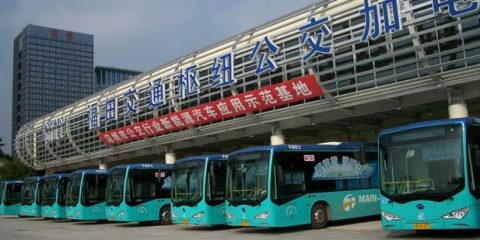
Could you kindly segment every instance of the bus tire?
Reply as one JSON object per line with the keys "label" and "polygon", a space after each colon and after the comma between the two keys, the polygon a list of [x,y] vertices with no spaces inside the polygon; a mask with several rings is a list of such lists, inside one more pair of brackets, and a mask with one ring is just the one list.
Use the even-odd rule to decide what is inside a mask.
{"label": "bus tire", "polygon": [[323,228],[326,226],[328,219],[328,214],[326,208],[323,204],[316,204],[312,207],[311,212],[311,221],[310,228],[314,229],[318,229]]}
{"label": "bus tire", "polygon": [[166,206],[162,207],[159,213],[159,221],[161,225],[165,225],[172,224],[171,217],[171,211],[170,206]]}

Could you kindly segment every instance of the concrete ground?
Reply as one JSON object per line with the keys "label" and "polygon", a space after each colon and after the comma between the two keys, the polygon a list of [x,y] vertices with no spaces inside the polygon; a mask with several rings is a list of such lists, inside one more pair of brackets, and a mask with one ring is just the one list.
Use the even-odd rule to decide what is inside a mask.
{"label": "concrete ground", "polygon": [[311,230],[305,227],[296,227],[280,229],[262,228],[244,228],[222,227],[218,228],[193,226],[177,225],[162,226],[158,225],[141,225],[137,223],[109,223],[83,222],[64,220],[58,221],[46,220],[39,218],[20,218],[12,216],[0,216],[0,240],[7,240],[58,240],[68,240],[72,239],[85,240],[99,240],[103,239],[122,240],[144,239],[153,240],[165,239],[179,240],[183,239],[204,240],[213,240],[218,239],[227,240],[288,239],[292,240],[307,239],[346,240],[379,239],[480,239],[480,231],[444,231],[422,232],[402,231],[390,232],[381,230],[381,222],[377,219],[364,219],[330,224],[327,228],[318,230]]}

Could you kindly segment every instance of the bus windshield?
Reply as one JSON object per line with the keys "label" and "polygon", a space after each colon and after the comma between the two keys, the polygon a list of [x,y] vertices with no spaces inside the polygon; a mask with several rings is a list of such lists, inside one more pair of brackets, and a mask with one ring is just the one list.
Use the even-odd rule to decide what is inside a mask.
{"label": "bus windshield", "polygon": [[43,185],[42,194],[42,206],[52,206],[55,202],[56,188],[58,180],[58,178],[56,177],[54,178],[50,178],[46,179]]}
{"label": "bus windshield", "polygon": [[3,204],[4,202],[3,198],[5,185],[7,185],[3,182],[0,182],[0,204]]}
{"label": "bus windshield", "polygon": [[35,199],[35,194],[37,182],[36,180],[28,180],[23,182],[22,190],[21,195],[21,204],[24,205],[30,205],[34,203]]}
{"label": "bus windshield", "polygon": [[410,201],[422,199],[436,201],[442,201],[452,197],[456,193],[462,190],[465,186],[464,165],[462,146],[463,133],[461,125],[443,125],[410,130],[403,132],[386,135],[380,137],[380,154],[381,189],[382,193],[395,202],[404,203]]}
{"label": "bus windshield", "polygon": [[138,205],[142,203],[161,198],[169,198],[171,189],[171,170],[153,169],[130,169],[128,175],[126,194],[126,204],[132,206]]}
{"label": "bus windshield", "polygon": [[119,206],[123,199],[124,182],[125,178],[126,169],[122,168],[118,169],[112,169],[111,173],[108,178],[107,180],[106,201],[107,205]]}
{"label": "bus windshield", "polygon": [[66,205],[69,206],[76,206],[78,203],[79,199],[80,187],[82,175],[81,173],[75,173],[77,174],[72,174],[69,178],[68,185],[67,183],[67,188]]}
{"label": "bus windshield", "polygon": [[172,203],[177,204],[194,205],[201,201],[202,197],[202,191],[205,161],[200,159],[198,160],[194,160],[176,163],[174,171],[174,189],[172,193]]}
{"label": "bus windshield", "polygon": [[82,187],[82,197],[81,201],[82,205],[87,206],[91,206],[105,201],[105,192],[106,184],[108,176],[107,174],[86,174],[84,177],[84,181]]}
{"label": "bus windshield", "polygon": [[267,197],[268,175],[268,171],[270,152],[268,151],[259,151],[255,152],[245,153],[232,156],[229,158],[227,175],[228,181],[228,187],[227,198],[232,205],[246,204],[251,205],[257,205]]}
{"label": "bus windshield", "polygon": [[21,183],[11,183],[6,185],[5,198],[4,202],[6,206],[9,206],[20,203],[20,197],[22,185]]}

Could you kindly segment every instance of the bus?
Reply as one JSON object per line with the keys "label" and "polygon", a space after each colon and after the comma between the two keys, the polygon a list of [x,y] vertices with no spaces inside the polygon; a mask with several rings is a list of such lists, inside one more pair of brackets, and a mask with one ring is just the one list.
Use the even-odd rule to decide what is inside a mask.
{"label": "bus", "polygon": [[198,156],[185,158],[175,162],[173,173],[172,200],[172,222],[176,224],[209,225],[226,225],[225,206],[226,168],[228,155],[209,155],[207,156]]}
{"label": "bus", "polygon": [[480,170],[480,119],[470,117],[468,118],[446,119],[416,123],[384,130],[379,135],[380,186],[381,198],[382,222],[384,230],[469,229],[480,228]]}
{"label": "bus", "polygon": [[172,166],[171,164],[164,164],[152,163],[150,164],[133,164],[117,166],[110,169],[110,174],[107,181],[106,200],[106,205],[105,213],[109,221],[129,222],[158,222],[161,224],[167,224],[171,223],[170,205],[170,197]]}
{"label": "bus", "polygon": [[79,170],[70,174],[67,186],[66,206],[66,214],[68,219],[79,220],[93,220],[102,221],[106,220],[105,209],[106,204],[105,199],[105,192],[107,180],[109,172],[108,170],[102,170],[92,169],[90,170]]}
{"label": "bus", "polygon": [[0,215],[19,215],[20,207],[20,198],[22,185],[22,181],[0,181]]}
{"label": "bus", "polygon": [[42,192],[42,216],[45,218],[63,219],[66,218],[66,192],[68,181],[68,174],[53,174],[45,177]]}
{"label": "bus", "polygon": [[44,178],[40,176],[35,176],[31,177],[26,177],[23,181],[21,192],[21,202],[19,215],[21,216],[42,217],[41,210],[41,196],[43,181]]}
{"label": "bus", "polygon": [[283,145],[252,147],[231,153],[228,160],[227,173],[226,213],[228,225],[237,226],[284,227],[299,225],[308,225],[312,228],[324,228],[329,221],[349,219],[376,215],[380,215],[377,149],[376,145],[357,142],[343,142],[314,145]]}

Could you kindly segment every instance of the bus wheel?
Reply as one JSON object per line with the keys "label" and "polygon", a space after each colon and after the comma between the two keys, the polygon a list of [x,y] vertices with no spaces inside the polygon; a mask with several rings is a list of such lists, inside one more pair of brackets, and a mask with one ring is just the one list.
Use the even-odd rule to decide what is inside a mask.
{"label": "bus wheel", "polygon": [[310,227],[313,229],[317,229],[324,228],[326,225],[328,218],[327,212],[325,206],[321,204],[316,204],[312,207],[311,214],[311,223]]}
{"label": "bus wheel", "polygon": [[169,206],[164,206],[160,211],[160,224],[163,225],[167,225],[172,223],[171,220],[171,211]]}

